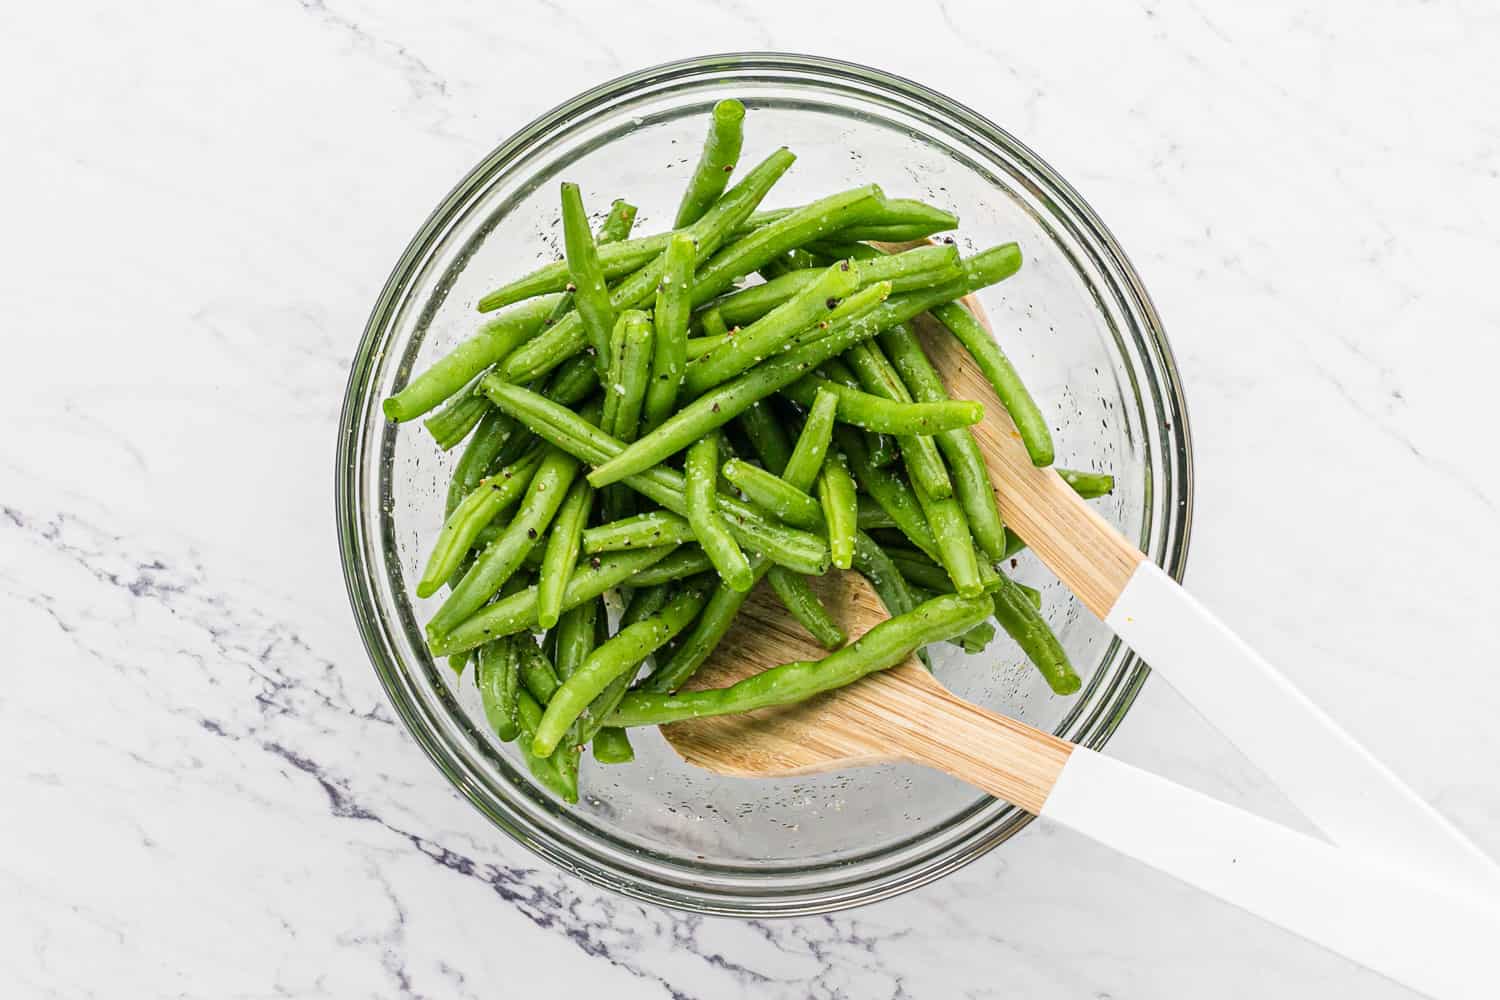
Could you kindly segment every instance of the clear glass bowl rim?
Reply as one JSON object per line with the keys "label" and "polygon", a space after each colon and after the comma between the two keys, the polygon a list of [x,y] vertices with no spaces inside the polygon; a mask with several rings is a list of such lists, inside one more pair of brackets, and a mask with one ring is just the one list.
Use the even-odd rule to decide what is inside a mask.
{"label": "clear glass bowl rim", "polygon": [[[441,772],[489,820],[536,855],[587,881],[637,899],[697,913],[750,917],[813,915],[870,903],[925,885],[980,857],[1023,828],[1033,817],[998,802],[964,836],[932,854],[906,849],[903,861],[854,879],[833,874],[838,865],[812,870],[831,873],[824,879],[716,876],[699,881],[653,859],[581,842],[560,822],[541,824],[485,791],[465,758],[467,751],[434,727],[411,692],[415,684],[387,636],[389,627],[368,586],[371,512],[360,484],[363,468],[362,427],[371,404],[372,377],[403,294],[461,210],[496,176],[552,133],[599,106],[647,90],[734,74],[769,75],[790,83],[855,85],[958,126],[1005,150],[1088,239],[1095,261],[1114,285],[1142,338],[1143,375],[1170,419],[1166,462],[1170,469],[1164,549],[1155,558],[1178,581],[1185,571],[1193,514],[1193,467],[1190,424],[1179,374],[1159,317],[1135,270],[1107,228],[1080,195],[1035,153],[989,119],[919,83],[859,64],[808,55],[773,52],[747,52],[710,55],[661,64],[602,83],[542,115],[498,145],[457,184],[426,219],[397,262],[370,313],[352,366],[340,417],[335,470],[335,511],[344,580],[361,638],[387,696],[410,733]],[[1122,658],[1114,683],[1070,737],[1093,749],[1101,749],[1123,719],[1150,673],[1148,667],[1117,642],[1104,659]]]}

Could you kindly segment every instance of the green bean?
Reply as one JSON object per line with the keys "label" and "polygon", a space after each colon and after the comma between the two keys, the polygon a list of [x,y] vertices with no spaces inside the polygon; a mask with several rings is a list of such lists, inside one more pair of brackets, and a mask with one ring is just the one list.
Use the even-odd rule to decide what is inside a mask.
{"label": "green bean", "polygon": [[[866,207],[832,236],[847,241],[870,239],[900,242],[922,239],[934,233],[956,228],[959,220],[953,214],[913,199],[882,198]],[[795,209],[775,209],[757,212],[748,217],[737,236],[779,220]]]}
{"label": "green bean", "polygon": [[665,255],[664,272],[656,293],[654,313],[655,350],[645,402],[643,426],[647,432],[659,425],[674,409],[687,363],[687,329],[690,312],[692,274],[697,251],[690,237],[679,235],[670,242]]}
{"label": "green bean", "polygon": [[592,510],[593,490],[581,477],[572,484],[554,520],[545,548],[538,586],[538,622],[543,629],[552,629],[560,617],[563,592],[576,564],[580,550],[582,532]]}
{"label": "green bean", "polygon": [[[967,654],[972,655],[984,651],[995,638],[996,630],[992,623],[985,621],[946,641],[960,648]],[[951,584],[948,590],[931,591],[925,588],[912,586],[912,593],[917,600],[924,602],[945,593],[951,593]]]}
{"label": "green bean", "polygon": [[608,387],[608,394],[618,396],[618,404],[610,434],[627,443],[635,439],[639,428],[643,402],[649,382],[654,350],[654,330],[650,319],[645,313],[633,310],[620,314],[625,325],[622,347],[622,356],[618,371],[619,382]]}
{"label": "green bean", "polygon": [[[477,305],[478,312],[487,312],[544,294],[562,292],[571,280],[566,260],[558,260],[494,290],[480,299]],[[647,265],[663,251],[674,233],[669,231],[645,237],[624,240],[605,245],[601,234],[598,250],[600,264],[607,280],[614,280],[630,274]]]}
{"label": "green bean", "polygon": [[501,359],[507,357],[519,346],[537,334],[557,300],[557,296],[543,296],[485,322],[477,332],[410,381],[399,392],[383,401],[382,408],[387,419],[401,422],[412,420],[435,408],[463,388],[467,382]]}
{"label": "green bean", "polygon": [[912,488],[926,518],[937,547],[937,560],[947,571],[959,594],[966,597],[978,595],[984,590],[974,544],[967,520],[958,501],[952,498],[937,498],[926,493],[920,485],[913,483]]}
{"label": "green bean", "polygon": [[780,476],[787,484],[805,493],[812,488],[831,443],[838,402],[837,393],[819,387],[809,405],[806,421]]}
{"label": "green bean", "polygon": [[859,498],[859,507],[857,521],[858,528],[863,531],[887,529],[898,529],[897,522],[868,495],[862,494]]}
{"label": "green bean", "polygon": [[533,752],[534,734],[543,717],[543,709],[529,693],[523,690],[518,693],[517,703],[520,732],[517,743],[530,772],[547,788],[571,804],[576,803],[578,798],[576,770],[570,772],[559,766],[559,752],[548,756],[538,756]]}
{"label": "green bean", "polygon": [[728,336],[729,330],[722,316],[717,308],[711,307],[701,314],[702,327],[707,339],[721,338]]}
{"label": "green bean", "polygon": [[581,542],[582,551],[587,554],[693,541],[695,537],[686,519],[667,510],[658,510],[584,529]]}
{"label": "green bean", "polygon": [[1043,467],[1051,464],[1054,456],[1053,442],[1044,416],[991,332],[964,306],[956,301],[933,307],[932,314],[966,349],[991,385],[1013,422],[1034,465]]}
{"label": "green bean", "polygon": [[822,512],[818,502],[805,492],[796,488],[771,472],[738,459],[733,459],[723,464],[722,473],[727,481],[741,491],[752,502],[786,522],[804,527],[821,523]]}
{"label": "green bean", "polygon": [[704,588],[687,588],[670,600],[657,614],[623,628],[613,637],[595,649],[581,666],[563,684],[548,703],[534,737],[533,752],[539,756],[551,754],[569,728],[614,679],[637,668],[645,657],[660,647],[689,624],[702,608],[708,596]]}
{"label": "green bean", "polygon": [[903,614],[911,610],[917,603],[898,567],[882,547],[863,531],[855,531],[854,568],[870,582],[888,613],[892,616]]}
{"label": "green bean", "polygon": [[750,405],[803,376],[810,369],[868,339],[881,329],[908,319],[937,304],[954,299],[1013,274],[1020,267],[1021,253],[1014,243],[984,251],[962,262],[963,277],[948,285],[892,296],[879,306],[845,323],[834,324],[824,336],[781,354],[701,396],[653,431],[589,473],[591,483],[597,487],[651,467],[739,414]]}
{"label": "green bean", "polygon": [[836,434],[841,449],[849,460],[859,483],[911,542],[936,561],[940,561],[936,539],[913,489],[887,469],[877,468],[870,461],[863,441],[858,434],[847,428],[838,428]]}
{"label": "green bean", "polygon": [[[545,397],[566,406],[572,406],[588,397],[598,385],[598,378],[593,369],[592,358],[580,354],[558,368],[543,390]],[[539,443],[537,436],[523,427],[517,427],[496,458],[496,463],[503,465],[513,460],[526,449]],[[540,379],[531,384],[530,388],[536,392]]]}
{"label": "green bean", "polygon": [[424,426],[440,449],[447,451],[463,440],[492,407],[486,398],[475,393],[480,375],[475,377],[437,411],[424,420]]}
{"label": "green bean", "polygon": [[694,397],[751,367],[765,358],[784,349],[796,335],[820,323],[826,328],[829,316],[839,304],[839,300],[853,292],[859,286],[859,270],[847,261],[831,266],[795,295],[752,324],[737,333],[718,349],[692,363],[687,369],[683,387],[687,396]]}
{"label": "green bean", "polygon": [[679,229],[696,222],[721,195],[740,155],[743,138],[744,105],[736,99],[724,99],[713,107],[710,126],[700,158],[679,205],[674,224]]}
{"label": "green bean", "polygon": [[[960,258],[955,246],[921,247],[895,255],[883,255],[865,246],[875,258],[862,257],[859,270],[861,288],[884,281],[891,281],[893,293],[908,291],[954,280],[959,274]],[[725,324],[743,325],[756,321],[815,282],[823,272],[823,268],[807,268],[788,272],[767,282],[727,294],[714,304]],[[829,255],[834,262],[852,255],[835,253]],[[842,249],[850,244],[838,244]]]}
{"label": "green bean", "polygon": [[[871,463],[878,468],[884,468],[893,464],[900,457],[894,436],[866,430],[863,434]],[[856,391],[863,391],[859,381],[842,357],[830,359],[818,367],[816,372],[828,380]]]}
{"label": "green bean", "polygon": [[465,497],[447,518],[432,549],[416,589],[417,596],[424,598],[431,596],[449,579],[482,530],[504,510],[521,498],[528,487],[541,461],[541,452],[534,452],[517,463],[481,481],[476,489]]}
{"label": "green bean", "polygon": [[1055,470],[1072,489],[1082,498],[1091,499],[1111,493],[1114,486],[1114,478],[1111,474],[1090,472],[1059,468]]}
{"label": "green bean", "polygon": [[561,449],[549,448],[531,480],[517,513],[504,533],[478,557],[474,565],[444,602],[427,626],[429,638],[440,636],[470,616],[496,594],[507,579],[522,565],[522,561],[552,520],[578,470],[579,462]]}
{"label": "green bean", "polygon": [[839,569],[849,569],[852,564],[857,514],[856,486],[842,456],[831,452],[824,461],[819,481],[819,496],[827,527],[832,564]]}
{"label": "green bean", "polygon": [[[945,498],[953,495],[952,483],[936,444],[931,437],[908,433],[898,436],[902,459],[914,488],[919,486],[934,497]],[[895,369],[874,341],[855,347],[844,356],[867,391],[898,403],[912,403],[912,397]],[[979,411],[982,419],[982,405],[971,403]]]}
{"label": "green bean", "polygon": [[921,558],[912,558],[898,553],[887,547],[886,551],[906,580],[912,584],[937,593],[954,592],[954,586],[946,571],[939,565],[931,561],[923,554],[914,550],[911,554]]}
{"label": "green bean", "polygon": [[713,572],[715,568],[712,562],[698,545],[682,545],[670,555],[637,574],[631,581],[633,585],[642,587],[680,580],[707,572]]}
{"label": "green bean", "polygon": [[689,363],[722,346],[729,340],[731,335],[726,332],[719,335],[690,337],[687,342],[685,354]]}
{"label": "green bean", "polygon": [[595,736],[592,744],[594,759],[600,763],[608,765],[628,763],[636,759],[626,731],[618,727],[602,727]]}
{"label": "green bean", "polygon": [[[535,586],[487,605],[445,634],[429,639],[429,646],[434,655],[444,655],[476,647],[492,639],[517,633],[537,625],[537,591]],[[665,558],[675,547],[663,546],[656,548],[612,553],[579,563],[564,592],[563,607],[565,611],[625,582],[638,572]]]}
{"label": "green bean", "polygon": [[[645,690],[665,693],[675,690],[689,679],[719,644],[748,596],[748,591],[738,591],[721,582],[713,591],[692,629],[678,646],[667,662],[650,675],[641,687]],[[750,559],[753,577],[757,582],[768,572],[773,564],[758,554]]]}
{"label": "green bean", "polygon": [[845,220],[855,216],[863,209],[878,203],[881,191],[875,184],[834,194],[810,203],[740,239],[730,242],[700,266],[695,278],[692,298],[695,307],[707,302],[727,290],[738,280],[783,253],[836,228]]}
{"label": "green bean", "polygon": [[842,687],[866,675],[896,665],[921,646],[964,632],[989,616],[992,605],[988,599],[942,595],[907,612],[877,624],[855,642],[816,661],[800,661],[773,667],[725,688],[672,694],[638,691],[628,694],[608,723],[623,726],[660,724],[687,719],[737,713],[800,702],[820,693]]}
{"label": "green bean", "polygon": [[517,697],[519,686],[518,655],[513,639],[506,637],[479,647],[476,671],[476,684],[480,693],[482,707],[487,721],[501,741],[510,742],[518,736]]}
{"label": "green bean", "polygon": [[[617,242],[627,238],[632,227],[637,213],[637,208],[620,198],[613,202],[609,213],[596,234],[596,248],[612,242]],[[575,296],[573,291],[566,291],[554,307],[545,324],[549,327],[560,321],[574,308]],[[593,371],[592,358],[589,367]]]}
{"label": "green bean", "polygon": [[847,642],[847,636],[831,617],[809,585],[806,578],[779,567],[772,566],[768,575],[769,582],[784,606],[813,637],[817,641],[828,649],[835,649]]}
{"label": "green bean", "polygon": [[[973,434],[966,428],[937,432],[935,440],[948,464],[956,495],[967,518],[970,529],[981,550],[992,559],[1002,558],[1004,550],[1004,528],[985,461]],[[899,324],[880,334],[878,341],[913,397],[918,402],[933,403],[948,399],[948,393],[942,379],[927,358],[915,333],[908,324]]]}
{"label": "green bean", "polygon": [[1034,608],[1040,610],[1042,603],[1042,592],[1036,588],[1023,584],[1018,581],[1012,581],[1015,587],[1023,593]]}
{"label": "green bean", "polygon": [[448,489],[445,507],[445,516],[451,514],[462,500],[478,485],[511,437],[516,426],[515,421],[506,414],[492,408],[484,416],[469,440],[454,470]]}
{"label": "green bean", "polygon": [[[751,210],[796,158],[788,151],[782,148],[771,155],[728,192],[699,220],[685,231],[696,244],[695,265],[704,263],[738,222]],[[507,358],[501,372],[509,381],[520,383],[534,378],[582,350],[588,339],[579,316],[574,312]],[[653,296],[665,269],[664,251],[625,278],[610,291],[611,302],[615,310],[640,307]],[[694,285],[694,298],[699,287]]]}
{"label": "green bean", "polygon": [[948,429],[967,427],[983,419],[983,406],[977,402],[965,400],[950,400],[939,402],[903,402],[855,389],[809,374],[781,391],[799,405],[809,406],[820,387],[834,393],[838,402],[838,419],[842,422],[867,429],[902,436],[903,449],[907,447],[906,439],[932,435]]}
{"label": "green bean", "polygon": [[542,705],[547,705],[560,686],[561,682],[555,668],[543,652],[530,637],[523,636],[511,639],[518,648],[518,660],[523,687]]}
{"label": "green bean", "polygon": [[556,646],[554,660],[557,675],[561,681],[566,681],[584,661],[597,644],[596,633],[597,621],[604,612],[600,599],[593,599],[582,602],[562,614],[552,634],[556,636]]}
{"label": "green bean", "polygon": [[792,450],[792,445],[781,419],[775,411],[770,399],[757,402],[740,415],[739,424],[752,447],[768,470],[780,475],[789,460]]}
{"label": "green bean", "polygon": [[566,254],[571,284],[574,288],[575,306],[588,340],[595,350],[595,370],[602,376],[609,368],[611,357],[609,351],[610,335],[615,323],[615,311],[578,186],[567,181],[561,184],[562,217]]}
{"label": "green bean", "polygon": [[[627,447],[572,412],[526,390],[491,377],[482,382],[482,388],[501,409],[519,417],[539,435],[587,463],[598,464],[624,453]],[[819,576],[828,568],[828,551],[823,539],[770,522],[752,505],[720,493],[717,505],[740,544],[796,571]],[[663,466],[625,477],[624,482],[645,497],[678,514],[686,515],[685,485],[681,474]]]}
{"label": "green bean", "polygon": [[753,583],[749,562],[735,541],[717,507],[716,486],[718,467],[718,437],[709,434],[693,444],[688,451],[685,464],[686,514],[699,543],[725,581],[736,590],[747,591]]}
{"label": "green bean", "polygon": [[1005,574],[1000,574],[1001,585],[992,598],[995,617],[1003,629],[1015,640],[1042,675],[1054,693],[1064,696],[1076,692],[1081,686],[1081,681],[1068,659],[1065,651],[1025,592]]}

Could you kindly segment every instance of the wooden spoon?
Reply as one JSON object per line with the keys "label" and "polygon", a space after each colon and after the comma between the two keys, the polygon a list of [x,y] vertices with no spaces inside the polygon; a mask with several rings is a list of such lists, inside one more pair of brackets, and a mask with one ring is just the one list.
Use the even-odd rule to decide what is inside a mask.
{"label": "wooden spoon", "polygon": [[[1493,863],[1117,532],[1052,470],[1035,468],[983,374],[955,339],[925,316],[918,334],[953,397],[980,400],[988,416],[974,431],[989,467],[1003,517],[1065,584],[1272,777],[1340,847],[1332,847],[962,700],[949,692],[914,659],[798,705],[667,725],[662,732],[684,760],[721,774],[743,777],[791,776],[886,761],[913,761],[945,772],[1028,811],[1057,821],[1409,985],[1442,996],[1479,996],[1489,967],[1479,958],[1500,935],[1500,907],[1472,889],[1500,885]],[[820,658],[824,652],[763,585],[751,595],[734,627],[688,686],[722,687],[779,663]],[[834,573],[812,582],[831,614],[853,640],[887,616],[872,588],[856,573]]]}

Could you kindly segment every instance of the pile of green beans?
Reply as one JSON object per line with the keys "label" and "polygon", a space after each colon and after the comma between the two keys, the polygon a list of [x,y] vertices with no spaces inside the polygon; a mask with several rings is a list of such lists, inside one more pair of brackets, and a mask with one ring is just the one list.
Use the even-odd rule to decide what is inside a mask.
{"label": "pile of green beans", "polygon": [[[559,196],[563,257],[482,296],[480,329],[407,382],[382,405],[392,421],[422,420],[437,448],[457,454],[444,519],[415,588],[417,598],[441,600],[426,624],[427,646],[461,677],[471,663],[485,719],[498,740],[515,742],[537,783],[568,802],[577,802],[583,753],[608,766],[635,758],[627,729],[795,703],[893,665],[939,642],[977,653],[1003,632],[1057,695],[1075,693],[1082,683],[1041,611],[1041,593],[1008,575],[1024,543],[1004,523],[972,427],[985,417],[981,403],[951,397],[910,322],[927,313],[961,345],[994,388],[1035,465],[1050,465],[1055,449],[1044,415],[996,340],[960,298],[1016,274],[1023,260],[1014,243],[962,257],[953,242],[925,242],[959,223],[946,209],[860,186],[786,209],[760,206],[796,157],[778,148],[736,177],[745,138],[745,105],[726,99],[716,104],[700,158],[665,232],[633,237],[637,206],[617,198],[593,230],[589,192],[565,181]],[[828,652],[821,659],[782,664],[721,690],[683,690],[729,631],[750,593],[763,580],[794,621]],[[853,642],[819,599],[812,579],[835,570],[863,574],[891,616]],[[1057,470],[1086,499],[1112,491],[1108,473]]]}

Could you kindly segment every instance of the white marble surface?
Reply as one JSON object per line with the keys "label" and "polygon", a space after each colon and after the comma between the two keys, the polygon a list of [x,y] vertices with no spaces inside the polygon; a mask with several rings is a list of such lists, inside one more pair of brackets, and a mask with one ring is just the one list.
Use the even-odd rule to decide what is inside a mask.
{"label": "white marble surface", "polygon": [[[1492,5],[1028,4],[998,14],[980,0],[892,8],[718,0],[691,16],[664,0],[600,9],[574,1],[402,4],[364,0],[169,1],[139,4],[16,4],[0,14],[5,418],[0,451],[0,608],[7,650],[0,694],[0,974],[9,997],[606,995],[617,997],[1086,998],[1404,996],[1394,985],[1042,824],[947,881],[888,903],[824,919],[761,923],[689,918],[619,900],[541,866],[453,794],[390,713],[349,620],[331,524],[334,422],[354,341],[389,267],[436,199],[501,137],[584,86],[655,61],[738,47],[801,49],[866,62],[917,78],[991,115],[1069,176],[1113,228],[1154,293],[1182,365],[1196,436],[1200,488],[1189,584],[1484,846],[1500,854],[1500,655],[1494,391],[1500,363],[1500,16]],[[1151,683],[1110,752],[1293,823],[1290,807],[1163,684]]]}

